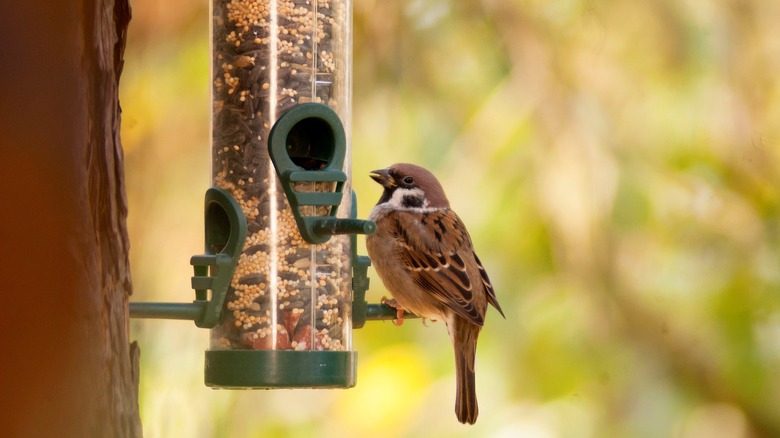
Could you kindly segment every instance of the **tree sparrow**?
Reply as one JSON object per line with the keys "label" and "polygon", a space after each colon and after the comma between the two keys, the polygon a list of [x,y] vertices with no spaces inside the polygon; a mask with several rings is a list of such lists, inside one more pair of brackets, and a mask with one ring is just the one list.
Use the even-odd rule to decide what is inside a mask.
{"label": "tree sparrow", "polygon": [[459,422],[474,424],[479,414],[475,389],[475,359],[477,339],[485,318],[488,302],[503,314],[488,276],[475,252],[469,235],[461,219],[450,209],[449,202],[440,184],[431,172],[419,166],[404,163],[371,172],[370,176],[384,188],[383,194],[368,217],[377,223],[376,233],[367,237],[367,249],[373,265],[387,289],[395,297],[387,303],[398,309],[400,326],[404,308],[421,317],[445,322],[455,351],[457,382],[455,411]]}

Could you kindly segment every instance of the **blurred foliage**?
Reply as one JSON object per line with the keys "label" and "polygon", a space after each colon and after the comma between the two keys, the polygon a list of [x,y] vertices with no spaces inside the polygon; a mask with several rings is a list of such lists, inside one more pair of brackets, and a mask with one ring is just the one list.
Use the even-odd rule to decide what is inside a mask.
{"label": "blurred foliage", "polygon": [[[454,418],[454,367],[444,326],[410,321],[401,328],[375,322],[355,332],[354,348],[359,351],[358,387],[350,390],[215,391],[202,386],[202,352],[207,346],[207,333],[186,322],[134,321],[131,327],[142,348],[141,409],[146,437],[395,436],[598,437],[725,437],[780,436],[780,213],[778,206],[780,179],[780,2],[760,0],[676,1],[477,0],[354,0],[353,176],[363,218],[380,194],[366,172],[399,161],[422,163],[440,177],[454,206],[469,227],[477,249],[492,278],[508,319],[491,312],[480,339],[477,376],[481,415],[476,427],[461,426]],[[190,300],[188,256],[201,251],[203,193],[209,184],[208,9],[206,2],[135,0],[121,90],[130,218],[131,260],[137,300],[184,301]],[[371,302],[386,293],[377,278],[372,278]]]}

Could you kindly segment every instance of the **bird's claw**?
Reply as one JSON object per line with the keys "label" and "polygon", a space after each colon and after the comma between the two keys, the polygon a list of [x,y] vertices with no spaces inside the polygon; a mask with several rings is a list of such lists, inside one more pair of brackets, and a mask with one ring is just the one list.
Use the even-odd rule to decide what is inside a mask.
{"label": "bird's claw", "polygon": [[383,296],[380,301],[380,302],[396,309],[396,320],[392,321],[394,325],[399,326],[403,325],[404,321],[404,317],[405,309],[398,303],[396,299],[388,299],[387,297]]}

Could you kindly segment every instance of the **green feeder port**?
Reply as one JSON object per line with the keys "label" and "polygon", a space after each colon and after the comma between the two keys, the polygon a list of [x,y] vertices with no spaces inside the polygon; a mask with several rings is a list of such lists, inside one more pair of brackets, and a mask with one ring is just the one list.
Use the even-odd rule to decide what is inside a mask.
{"label": "green feeder port", "polygon": [[[209,328],[216,326],[221,316],[227,291],[246,238],[247,228],[246,221],[239,206],[231,196],[221,189],[213,187],[206,192],[205,201],[205,254],[192,256],[191,260],[194,270],[192,285],[196,292],[194,302],[187,303],[130,302],[129,311],[131,317],[140,318],[174,319],[193,320],[198,327]],[[207,297],[210,289],[212,298]]]}
{"label": "green feeder port", "polygon": [[334,217],[343,197],[343,188],[348,176],[343,171],[346,140],[343,126],[336,113],[325,105],[308,103],[292,108],[279,119],[270,132],[269,143],[269,153],[301,235],[308,243],[315,244],[327,242],[333,235],[350,234],[372,234],[376,228],[374,222],[354,219],[339,219]]}

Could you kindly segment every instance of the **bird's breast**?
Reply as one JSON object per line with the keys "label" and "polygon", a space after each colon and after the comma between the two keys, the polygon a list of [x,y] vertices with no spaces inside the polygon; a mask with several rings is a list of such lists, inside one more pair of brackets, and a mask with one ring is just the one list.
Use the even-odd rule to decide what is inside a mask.
{"label": "bird's breast", "polygon": [[398,234],[394,227],[395,221],[391,214],[381,216],[377,221],[377,231],[366,239],[368,254],[372,261],[372,265],[387,289],[402,307],[422,317],[432,319],[442,319],[446,311],[442,304],[413,280],[409,270],[405,268],[397,252],[397,246]]}

